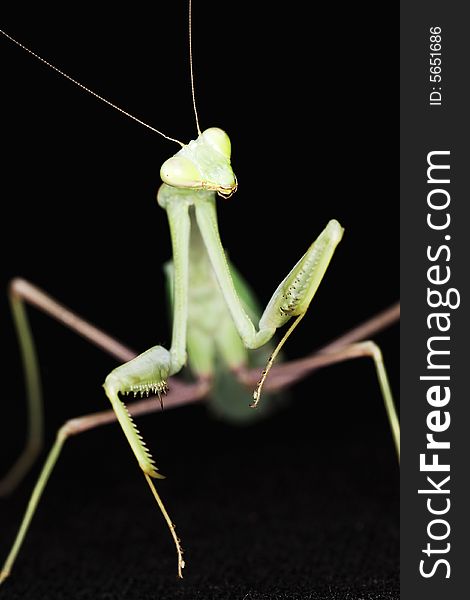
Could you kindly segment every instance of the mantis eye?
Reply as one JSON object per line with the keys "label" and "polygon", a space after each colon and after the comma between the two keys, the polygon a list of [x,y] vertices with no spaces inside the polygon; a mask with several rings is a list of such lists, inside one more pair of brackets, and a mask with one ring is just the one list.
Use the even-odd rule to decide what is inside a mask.
{"label": "mantis eye", "polygon": [[200,187],[202,178],[198,170],[195,166],[189,159],[182,156],[175,156],[165,161],[161,168],[160,173],[162,181],[171,186],[176,187]]}
{"label": "mantis eye", "polygon": [[202,136],[205,142],[228,159],[230,159],[231,153],[231,144],[230,140],[228,136],[223,130],[219,128],[214,127],[208,129],[203,132]]}

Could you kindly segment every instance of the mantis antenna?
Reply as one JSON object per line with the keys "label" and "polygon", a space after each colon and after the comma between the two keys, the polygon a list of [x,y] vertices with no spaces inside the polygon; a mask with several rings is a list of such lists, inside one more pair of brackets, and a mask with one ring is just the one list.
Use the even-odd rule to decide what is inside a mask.
{"label": "mantis antenna", "polygon": [[195,95],[194,79],[193,66],[192,43],[192,0],[189,0],[189,48],[190,70],[191,88],[193,107],[196,123],[198,135],[201,135],[201,130],[199,124],[198,115],[196,106]]}
{"label": "mantis antenna", "polygon": [[[3,30],[0,30],[0,33],[21,48],[30,54],[38,60],[83,90],[114,109],[168,140],[180,144],[183,148],[184,144],[178,140],[167,135],[124,110],[115,104],[90,89],[61,70],[21,43]],[[191,81],[192,79],[192,59],[191,61]],[[194,89],[193,91],[193,101],[194,99]],[[197,113],[196,115],[196,122],[197,120]]]}

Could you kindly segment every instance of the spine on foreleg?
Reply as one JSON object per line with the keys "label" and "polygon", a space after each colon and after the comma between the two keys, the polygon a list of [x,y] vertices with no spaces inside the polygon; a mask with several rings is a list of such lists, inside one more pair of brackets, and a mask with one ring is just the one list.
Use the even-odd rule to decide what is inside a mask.
{"label": "spine on foreleg", "polygon": [[335,220],[331,220],[321,234],[291,271],[285,281],[284,288],[283,301],[279,308],[281,314],[292,316],[298,316],[306,311],[325,273],[337,245],[341,239],[344,231],[340,224]]}

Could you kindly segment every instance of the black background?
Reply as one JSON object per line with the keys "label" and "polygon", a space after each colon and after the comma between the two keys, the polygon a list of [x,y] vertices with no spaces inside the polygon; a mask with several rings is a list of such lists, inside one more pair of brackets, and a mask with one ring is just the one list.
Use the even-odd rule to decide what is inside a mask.
{"label": "black background", "polygon": [[[159,486],[186,547],[185,581],[175,581],[176,563],[170,537],[118,428],[109,426],[70,441],[50,482],[12,576],[0,593],[1,598],[398,598],[398,468],[371,361],[363,360],[326,369],[295,387],[294,400],[285,412],[256,427],[239,429],[211,420],[202,406],[150,416],[139,424],[167,480]],[[366,5],[319,11],[312,20],[297,6],[280,11],[252,12],[248,6],[195,3],[193,25],[196,90],[201,126],[221,126],[231,135],[234,168],[240,189],[232,199],[220,202],[220,232],[232,259],[266,304],[275,286],[331,217],[337,218],[347,231],[308,315],[285,348],[289,357],[299,357],[394,302],[398,296],[398,189],[397,182],[394,42],[393,16],[383,9],[374,15]],[[171,252],[166,217],[156,203],[160,164],[178,148],[93,99],[2,38],[2,290],[12,276],[21,274],[137,350],[169,341],[161,266]],[[9,33],[88,86],[154,126],[185,142],[196,135],[189,86],[186,4],[177,2],[146,14],[145,7],[100,16],[82,7],[62,15],[43,7],[39,14],[18,15],[2,25]],[[45,389],[48,443],[67,417],[108,407],[100,384],[115,362],[37,312],[32,312]],[[24,428],[22,373],[5,293],[1,302],[3,363],[2,368],[1,466],[4,470],[21,447]],[[32,474],[12,498],[1,500],[1,553],[6,553],[34,480]],[[398,391],[398,327],[378,335],[394,389]],[[378,27],[367,26],[373,16]]]}

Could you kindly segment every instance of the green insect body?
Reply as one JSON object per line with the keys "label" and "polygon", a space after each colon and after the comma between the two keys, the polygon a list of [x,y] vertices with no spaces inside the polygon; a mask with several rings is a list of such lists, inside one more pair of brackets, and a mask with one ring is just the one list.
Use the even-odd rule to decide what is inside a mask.
{"label": "green insect body", "polygon": [[[223,297],[195,218],[194,208],[190,208],[191,221],[189,283],[188,296],[187,349],[188,358],[187,363],[193,377],[210,380],[211,385],[208,397],[208,407],[218,417],[234,423],[244,423],[261,419],[287,400],[288,391],[267,393],[265,400],[255,412],[249,406],[252,400],[252,392],[236,378],[235,373],[241,368],[263,367],[267,362],[274,348],[272,340],[256,350],[248,350],[242,343]],[[238,296],[246,313],[253,322],[259,321],[262,311],[254,293],[232,263],[228,261],[231,275]],[[173,301],[174,273],[173,261],[168,261],[164,266],[169,313],[171,322],[174,308]]]}
{"label": "green insect body", "polygon": [[119,395],[137,390],[146,393],[151,389],[166,390],[168,377],[178,373],[188,361],[196,374],[206,379],[213,377],[215,364],[225,363],[231,371],[247,364],[247,349],[257,349],[269,342],[277,329],[296,316],[301,318],[307,309],[342,236],[343,230],[337,221],[333,219],[277,288],[260,319],[258,332],[248,312],[254,308],[253,296],[240,277],[234,278],[243,295],[240,299],[219,235],[216,211],[216,193],[228,197],[237,189],[237,182],[230,163],[230,141],[226,133],[217,128],[210,128],[165,162],[161,170],[162,178],[171,184],[163,183],[158,192],[158,204],[167,212],[172,240],[173,253],[171,295],[173,309],[172,340],[170,350],[156,346],[111,372],[106,379],[104,388],[140,466],[147,475],[156,477],[156,468],[137,430],[124,409]]}

